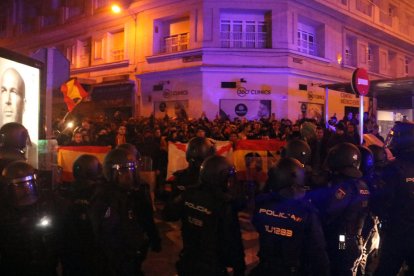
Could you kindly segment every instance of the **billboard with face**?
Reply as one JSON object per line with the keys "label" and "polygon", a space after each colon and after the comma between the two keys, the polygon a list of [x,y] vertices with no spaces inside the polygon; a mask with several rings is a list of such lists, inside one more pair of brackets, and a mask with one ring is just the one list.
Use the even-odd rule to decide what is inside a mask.
{"label": "billboard with face", "polygon": [[10,122],[17,122],[23,124],[27,129],[34,147],[36,147],[39,139],[39,135],[43,136],[43,132],[41,132],[39,126],[42,125],[41,120],[43,113],[41,107],[40,93],[42,85],[42,63],[38,61],[5,49],[0,48],[0,126]]}

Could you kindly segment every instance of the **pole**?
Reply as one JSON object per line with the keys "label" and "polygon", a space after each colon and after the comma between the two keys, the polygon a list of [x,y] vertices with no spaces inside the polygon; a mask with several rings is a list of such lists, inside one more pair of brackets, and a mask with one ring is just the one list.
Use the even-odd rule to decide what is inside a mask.
{"label": "pole", "polygon": [[360,108],[359,115],[360,127],[359,131],[360,137],[360,143],[362,146],[363,142],[363,137],[364,121],[363,123],[364,115],[364,96],[360,95]]}
{"label": "pole", "polygon": [[325,125],[327,129],[329,126],[329,122],[328,124],[329,119],[329,115],[328,98],[328,94],[329,90],[327,86],[325,86]]}

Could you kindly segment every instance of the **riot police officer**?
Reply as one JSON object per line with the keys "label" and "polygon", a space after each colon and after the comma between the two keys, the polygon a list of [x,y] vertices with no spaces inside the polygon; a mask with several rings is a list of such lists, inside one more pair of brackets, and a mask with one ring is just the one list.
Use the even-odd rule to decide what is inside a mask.
{"label": "riot police officer", "polygon": [[25,149],[27,145],[30,141],[29,135],[27,130],[24,126],[20,124],[15,122],[11,122],[3,125],[0,129],[0,171],[2,171],[5,166],[12,161],[21,160],[26,160],[25,153]]}
{"label": "riot police officer", "polygon": [[407,122],[396,122],[387,139],[386,144],[396,158],[396,161],[388,168],[390,177],[385,180],[386,186],[384,189],[385,201],[384,203],[389,206],[388,212],[389,222],[384,230],[385,233],[380,254],[380,263],[377,271],[375,275],[396,275],[399,271],[404,261],[410,270],[404,275],[412,275],[414,272],[414,239],[413,235],[414,227],[414,157],[414,124]]}
{"label": "riot police officer", "polygon": [[7,202],[2,204],[7,204],[7,208],[3,209],[0,218],[0,275],[56,275],[56,270],[57,260],[56,255],[55,232],[56,226],[55,214],[51,212],[50,205],[40,200],[38,195],[35,171],[33,167],[23,161],[14,161],[6,166],[3,170],[2,174],[3,180],[1,184],[5,187],[1,191],[6,193]]}
{"label": "riot police officer", "polygon": [[161,246],[159,234],[154,222],[152,207],[147,193],[141,189],[137,176],[138,172],[135,157],[129,152],[122,149],[113,149],[106,156],[103,163],[103,173],[107,183],[107,187],[95,195],[91,204],[91,213],[94,231],[98,243],[108,261],[110,275],[143,275],[141,269],[141,265],[145,258],[147,253],[148,247],[157,252],[161,250]]}
{"label": "riot police officer", "polygon": [[329,263],[325,245],[325,240],[316,209],[309,201],[303,199],[305,192],[305,172],[303,166],[298,160],[291,158],[283,158],[276,167],[271,168],[268,173],[268,179],[269,193],[260,195],[256,199],[256,209],[253,218],[253,223],[259,234],[260,249],[258,254],[260,261],[257,267],[253,269],[251,275],[329,275]]}
{"label": "riot police officer", "polygon": [[232,267],[235,275],[243,275],[245,268],[243,244],[241,238],[240,227],[236,209],[233,205],[232,198],[228,192],[229,182],[234,175],[234,169],[225,157],[213,155],[207,158],[202,164],[200,169],[199,184],[188,187],[176,200],[173,204],[167,205],[164,210],[164,219],[172,221],[181,219],[182,227],[183,248],[176,266],[178,275],[187,275],[216,276],[227,275],[226,267]]}
{"label": "riot police officer", "polygon": [[73,164],[73,175],[75,180],[71,185],[67,199],[68,201],[66,210],[64,217],[61,238],[61,259],[63,274],[67,276],[74,275],[102,275],[104,264],[95,242],[90,215],[90,202],[96,188],[102,185],[102,166],[96,156],[87,154],[83,154],[76,159]]}
{"label": "riot police officer", "polygon": [[308,144],[304,141],[300,139],[295,139],[288,141],[288,142],[282,149],[281,154],[282,158],[286,158],[287,157],[296,159],[300,162],[305,166],[309,165],[309,163],[311,159],[311,149]]}
{"label": "riot police officer", "polygon": [[186,152],[186,159],[188,163],[188,168],[174,172],[173,177],[170,181],[171,185],[172,195],[171,197],[174,198],[185,190],[186,187],[194,185],[197,183],[199,175],[200,167],[203,161],[208,157],[215,154],[215,147],[213,143],[208,138],[200,137],[194,137],[189,141]]}
{"label": "riot police officer", "polygon": [[327,159],[328,164],[332,174],[328,187],[322,191],[324,197],[319,204],[328,248],[328,252],[331,263],[331,271],[332,275],[352,275],[350,270],[354,267],[354,263],[360,256],[363,244],[362,231],[366,217],[368,213],[369,190],[365,182],[361,181],[362,174],[359,169],[361,161],[361,154],[358,147],[350,143],[340,143],[330,149]]}

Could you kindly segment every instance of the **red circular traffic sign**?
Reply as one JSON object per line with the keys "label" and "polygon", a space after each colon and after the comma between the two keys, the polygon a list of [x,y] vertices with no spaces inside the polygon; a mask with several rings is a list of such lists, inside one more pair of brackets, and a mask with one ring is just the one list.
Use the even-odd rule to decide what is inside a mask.
{"label": "red circular traffic sign", "polygon": [[363,68],[357,68],[353,73],[352,78],[352,83],[351,81],[353,91],[361,96],[365,96],[368,94],[369,90],[370,82],[369,80],[367,71]]}

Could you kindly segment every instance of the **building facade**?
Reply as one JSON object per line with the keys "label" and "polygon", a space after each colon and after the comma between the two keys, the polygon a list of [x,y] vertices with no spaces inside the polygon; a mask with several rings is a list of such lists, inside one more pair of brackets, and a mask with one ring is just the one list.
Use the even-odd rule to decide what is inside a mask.
{"label": "building facade", "polygon": [[[360,67],[367,68],[371,79],[396,78],[414,75],[414,4],[409,0],[201,0],[150,0],[122,1],[125,10],[118,14],[110,13],[110,0],[12,0],[0,3],[0,46],[28,55],[43,47],[57,47],[71,63],[71,76],[76,77],[92,91],[88,104],[96,111],[109,113],[122,108],[129,115],[181,116],[184,110],[189,117],[198,117],[204,112],[210,118],[217,116],[244,116],[252,119],[273,114],[277,118],[324,117],[325,91],[320,85],[324,84],[350,81],[354,69]],[[358,112],[359,99],[353,95],[338,91],[330,91],[328,101],[330,116],[335,113],[339,119],[348,111]],[[412,120],[412,104],[401,110]],[[372,106],[367,99],[365,106],[366,111]]]}

